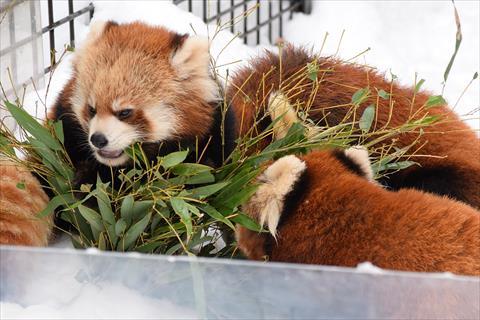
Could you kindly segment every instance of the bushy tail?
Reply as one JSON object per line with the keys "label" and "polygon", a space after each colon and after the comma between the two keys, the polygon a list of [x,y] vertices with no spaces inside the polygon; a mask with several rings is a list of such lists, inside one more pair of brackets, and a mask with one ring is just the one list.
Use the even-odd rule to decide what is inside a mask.
{"label": "bushy tail", "polygon": [[53,224],[53,214],[43,218],[39,218],[35,215],[45,208],[49,200],[38,181],[28,170],[13,162],[5,159],[0,159],[0,244],[39,246],[46,246],[51,235]]}

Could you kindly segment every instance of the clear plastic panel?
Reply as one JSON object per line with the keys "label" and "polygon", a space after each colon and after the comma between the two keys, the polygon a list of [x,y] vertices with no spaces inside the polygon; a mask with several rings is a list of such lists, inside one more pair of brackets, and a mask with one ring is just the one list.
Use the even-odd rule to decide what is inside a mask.
{"label": "clear plastic panel", "polygon": [[96,251],[77,251],[69,249],[37,249],[13,247],[1,247],[0,251],[1,265],[0,274],[1,286],[0,297],[2,318],[168,318],[268,319],[277,318],[291,319],[334,318],[363,319],[441,319],[446,318],[479,319],[480,279],[472,277],[461,277],[445,274],[423,274],[382,271],[372,272],[358,269],[242,261],[232,260],[108,253]]}

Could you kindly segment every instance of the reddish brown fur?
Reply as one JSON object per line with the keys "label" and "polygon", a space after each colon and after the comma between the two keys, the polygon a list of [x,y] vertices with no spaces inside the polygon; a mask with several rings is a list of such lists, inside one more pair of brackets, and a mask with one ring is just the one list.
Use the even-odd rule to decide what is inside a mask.
{"label": "reddish brown fur", "polygon": [[[52,232],[53,218],[53,214],[41,219],[34,216],[39,212],[45,208],[49,199],[34,176],[25,169],[10,161],[6,160],[0,160],[0,244],[11,244],[37,246],[46,246]],[[18,186],[24,185],[24,189],[18,187]]]}
{"label": "reddish brown fur", "polygon": [[[185,79],[172,64],[171,60],[177,47],[185,41],[185,37],[179,38],[178,34],[161,27],[153,27],[139,22],[119,25],[109,22],[95,39],[89,41],[77,51],[74,63],[74,74],[70,84],[74,88],[65,91],[60,99],[73,104],[82,101],[83,106],[82,113],[84,120],[89,121],[87,106],[89,102],[84,100],[85,95],[97,97],[94,106],[99,117],[112,114],[112,102],[121,99],[118,103],[122,105],[131,105],[143,108],[158,108],[158,102],[168,106],[174,106],[180,127],[175,131],[178,138],[200,136],[205,134],[209,128],[208,124],[212,122],[213,109],[205,97],[211,89],[203,87],[207,73],[207,64],[203,73],[199,70],[191,70]],[[144,132],[148,134],[150,125],[142,114],[142,110],[134,110],[138,121],[143,120],[145,128]]]}
{"label": "reddish brown fur", "polygon": [[[330,151],[317,151],[302,157],[307,166],[307,185],[302,186],[304,191],[296,208],[290,212],[278,229],[278,241],[273,240],[273,248],[269,260],[276,261],[345,266],[352,267],[364,261],[369,261],[382,268],[412,271],[439,272],[449,271],[457,274],[472,275],[480,275],[480,212],[457,201],[414,190],[388,191],[347,170]],[[252,259],[262,259],[266,255],[264,243],[269,235],[256,233],[239,227],[239,247]],[[255,217],[256,213],[250,214]]]}
{"label": "reddish brown fur", "polygon": [[[465,124],[446,106],[437,106],[423,111],[421,107],[429,99],[429,93],[422,91],[418,92],[413,103],[414,90],[410,87],[404,87],[386,80],[384,76],[365,67],[329,58],[318,58],[301,49],[288,46],[283,50],[282,63],[282,73],[279,72],[280,61],[277,55],[269,53],[252,61],[251,66],[240,70],[234,78],[228,92],[238,121],[237,131],[243,136],[253,126],[256,113],[263,114],[270,95],[273,91],[277,91],[281,82],[283,91],[293,104],[297,101],[304,105],[312,94],[314,97],[309,116],[316,121],[321,121],[325,116],[328,123],[334,125],[342,121],[350,107],[352,96],[357,90],[368,86],[374,94],[356,110],[356,120],[360,117],[367,106],[371,104],[377,104],[376,90],[383,90],[392,94],[394,105],[392,116],[389,121],[390,100],[378,99],[378,107],[374,127],[379,128],[391,128],[399,126],[407,121],[410,114],[419,111],[413,119],[418,119],[425,115],[443,115],[443,120],[429,127],[424,128],[425,133],[418,141],[417,147],[428,142],[424,147],[418,150],[419,154],[439,156],[447,156],[443,159],[425,157],[413,158],[425,169],[442,167],[449,176],[444,179],[455,178],[450,187],[459,193],[455,197],[480,209],[480,141],[472,130]],[[313,94],[314,82],[307,77],[307,72],[299,73],[298,79],[289,83],[288,79],[316,58],[319,67],[318,78],[320,82],[317,93]],[[411,167],[392,176],[390,183],[398,186],[407,185],[408,179],[423,171],[418,167]],[[398,136],[397,146],[404,147],[412,143],[418,138],[418,133],[405,133]]]}

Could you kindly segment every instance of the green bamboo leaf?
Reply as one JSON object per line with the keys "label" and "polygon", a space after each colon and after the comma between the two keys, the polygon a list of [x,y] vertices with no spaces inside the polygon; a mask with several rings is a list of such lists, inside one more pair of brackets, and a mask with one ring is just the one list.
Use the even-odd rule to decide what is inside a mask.
{"label": "green bamboo leaf", "polygon": [[34,137],[43,143],[51,149],[59,151],[63,149],[60,143],[53,137],[51,133],[23,109],[5,100],[4,102],[8,110],[12,115],[20,126]]}
{"label": "green bamboo leaf", "polygon": [[125,234],[124,238],[119,242],[121,243],[124,250],[129,248],[132,244],[136,242],[139,237],[145,230],[150,220],[151,214],[152,213],[149,213],[143,218],[135,224],[130,228],[128,230]]}
{"label": "green bamboo leaf", "polygon": [[398,162],[388,163],[380,167],[380,171],[389,170],[402,170],[407,168],[413,165],[416,165],[417,163],[413,161],[400,161]]}
{"label": "green bamboo leaf", "polygon": [[455,19],[456,27],[455,48],[453,53],[448,64],[444,73],[444,82],[445,84],[447,80],[452,66],[454,62],[462,41],[462,36],[460,19],[457,10],[456,6],[454,1],[452,1],[454,8],[454,15]]}
{"label": "green bamboo leaf", "polygon": [[189,152],[188,150],[184,151],[180,151],[171,153],[167,155],[162,158],[161,164],[163,168],[168,169],[178,164],[183,162],[186,159]]}
{"label": "green bamboo leaf", "polygon": [[64,179],[71,180],[73,177],[73,171],[63,162],[60,159],[48,146],[41,141],[34,138],[29,138],[30,143],[37,153],[41,156],[44,163],[48,163],[53,167],[55,172],[61,175]]}
{"label": "green bamboo leaf", "polygon": [[196,188],[189,190],[191,194],[192,197],[202,200],[218,192],[226,187],[229,183],[229,181],[223,181],[225,182],[221,182],[214,184],[208,185]]}
{"label": "green bamboo leaf", "polygon": [[193,176],[189,177],[185,179],[184,184],[188,185],[192,185],[201,184],[211,183],[215,181],[215,178],[213,174],[209,171],[203,171],[205,172],[200,172],[197,174]]}
{"label": "green bamboo leaf", "polygon": [[171,198],[170,201],[172,208],[177,215],[181,218],[181,220],[185,226],[187,231],[187,235],[188,239],[191,236],[193,228],[192,223],[191,216],[185,201],[183,199],[177,198]]}
{"label": "green bamboo leaf", "polygon": [[316,81],[318,76],[318,70],[316,60],[310,63],[307,63],[307,68],[308,78],[313,81]]}
{"label": "green bamboo leaf", "polygon": [[111,225],[115,225],[115,217],[111,207],[111,202],[110,198],[105,189],[104,186],[97,181],[97,191],[96,196],[99,209],[103,220],[107,222]]}
{"label": "green bamboo leaf", "polygon": [[416,93],[418,93],[420,90],[425,81],[426,80],[422,79],[416,84],[414,91]]}
{"label": "green bamboo leaf", "polygon": [[66,206],[75,202],[77,202],[77,200],[72,194],[68,193],[69,194],[64,194],[58,195],[54,197],[49,201],[47,205],[42,211],[37,214],[37,217],[42,218],[50,214],[53,214],[55,210],[61,206]]}
{"label": "green bamboo leaf", "polygon": [[230,179],[230,184],[223,188],[223,190],[214,198],[212,202],[215,207],[221,206],[222,203],[228,203],[229,199],[242,192],[247,185],[260,173],[260,169],[256,169],[246,168],[250,170],[240,172],[234,177]]}
{"label": "green bamboo leaf", "polygon": [[424,126],[430,125],[438,121],[443,116],[437,115],[434,115],[430,116],[426,116],[420,119],[414,121],[411,123],[415,126],[421,125]]}
{"label": "green bamboo leaf", "polygon": [[0,153],[3,153],[8,155],[15,156],[15,152],[13,147],[9,139],[5,136],[4,136],[3,132],[0,132]]}
{"label": "green bamboo leaf", "polygon": [[105,233],[103,232],[101,232],[99,236],[98,245],[98,249],[101,250],[106,250],[108,247],[107,243],[108,243],[105,237]]}
{"label": "green bamboo leaf", "polygon": [[378,91],[378,96],[385,100],[388,100],[390,98],[390,94],[385,91],[383,89]]}
{"label": "green bamboo leaf", "polygon": [[234,225],[218,211],[213,207],[207,204],[204,204],[198,207],[208,215],[214,219],[222,222],[228,226],[233,230],[235,229]]}
{"label": "green bamboo leaf", "polygon": [[154,253],[157,248],[164,244],[164,242],[162,241],[156,241],[152,242],[149,242],[135,248],[135,251],[145,253]]}
{"label": "green bamboo leaf", "polygon": [[168,249],[165,253],[165,255],[171,255],[173,254],[181,248],[182,248],[182,244],[180,243],[178,243],[174,245]]}
{"label": "green bamboo leaf", "polygon": [[252,185],[244,187],[241,191],[239,191],[235,194],[223,202],[221,205],[231,209],[233,209],[243,204],[249,200],[253,194],[257,191],[258,187],[258,185]]}
{"label": "green bamboo leaf", "polygon": [[441,95],[436,95],[438,96],[430,96],[425,104],[425,107],[428,108],[440,105],[446,105],[446,101],[444,99]]}
{"label": "green bamboo leaf", "polygon": [[363,133],[365,133],[369,132],[372,124],[375,117],[375,105],[369,105],[364,111],[359,121],[359,126]]}
{"label": "green bamboo leaf", "polygon": [[53,125],[54,131],[57,138],[63,145],[64,143],[64,139],[63,122],[60,120],[53,123]]}
{"label": "green bamboo leaf", "polygon": [[127,225],[127,224],[124,219],[120,219],[116,222],[115,227],[115,232],[116,236],[121,237],[126,229]]}
{"label": "green bamboo leaf", "polygon": [[236,216],[231,219],[232,221],[241,225],[250,230],[258,232],[261,232],[262,230],[261,226],[254,220],[250,217],[249,216],[242,213],[238,213],[237,216]]}
{"label": "green bamboo leaf", "polygon": [[120,212],[121,217],[127,222],[130,223],[132,219],[133,211],[134,199],[132,195],[127,195],[123,200],[121,205]]}
{"label": "green bamboo leaf", "polygon": [[209,172],[213,170],[211,167],[205,165],[194,163],[181,163],[179,164],[174,166],[171,170],[175,175],[182,176],[191,176],[196,175],[203,172]]}
{"label": "green bamboo leaf", "polygon": [[99,232],[103,231],[105,229],[102,223],[102,220],[100,214],[99,214],[95,211],[83,205],[79,205],[78,208],[80,213],[91,226],[93,230],[94,229]]}
{"label": "green bamboo leaf", "polygon": [[133,221],[137,221],[140,217],[144,217],[147,214],[151,213],[153,208],[154,202],[153,200],[146,200],[142,201],[136,201],[133,206],[132,211],[132,217]]}
{"label": "green bamboo leaf", "polygon": [[353,94],[352,99],[352,104],[357,105],[358,105],[365,101],[368,97],[370,93],[370,89],[368,88],[363,88],[358,90]]}

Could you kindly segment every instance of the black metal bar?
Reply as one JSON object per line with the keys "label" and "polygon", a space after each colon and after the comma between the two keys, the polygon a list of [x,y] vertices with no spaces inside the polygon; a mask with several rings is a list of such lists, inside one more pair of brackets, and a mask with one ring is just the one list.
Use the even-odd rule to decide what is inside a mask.
{"label": "black metal bar", "polygon": [[[233,34],[234,32],[234,11],[237,6],[234,4],[234,0],[231,0],[230,2],[231,4],[230,9],[226,11],[223,11],[227,13],[230,12],[230,25],[231,23],[230,30]],[[225,13],[221,13],[222,16]]]}
{"label": "black metal bar", "polygon": [[[244,1],[243,11],[244,9],[243,33],[245,34],[248,29],[248,15],[246,14],[247,12],[248,7],[247,5],[247,1]],[[245,36],[243,39],[244,44],[247,44],[248,40],[248,36]]]}
{"label": "black metal bar", "polygon": [[[73,47],[75,47],[75,32],[74,25],[74,21],[73,19],[69,21],[70,42],[70,46]],[[73,14],[74,12],[73,4],[73,0],[68,0],[68,8],[69,16]]]}
{"label": "black metal bar", "polygon": [[203,0],[203,21],[206,22],[207,20],[207,1],[209,0]]}
{"label": "black metal bar", "polygon": [[[55,64],[56,59],[55,50],[55,39],[54,28],[51,28],[49,31],[50,54],[51,60],[51,65]],[[49,26],[53,25],[54,23],[53,4],[53,0],[48,0],[48,14]]]}
{"label": "black metal bar", "polygon": [[89,19],[91,20],[93,18],[94,12],[94,7],[92,3],[91,2],[87,8],[89,8]]}
{"label": "black metal bar", "polygon": [[269,20],[268,28],[268,32],[269,42],[271,45],[272,41],[272,20],[273,22],[272,15],[272,0],[269,0],[268,5],[268,22]]}
{"label": "black metal bar", "polygon": [[280,15],[279,20],[279,37],[282,38],[283,36],[283,22],[282,7],[283,0],[280,0],[279,3],[279,11]]}
{"label": "black metal bar", "polygon": [[[256,22],[258,26],[260,23],[260,0],[257,0],[256,15]],[[256,32],[256,40],[258,46],[260,43],[260,27]]]}

